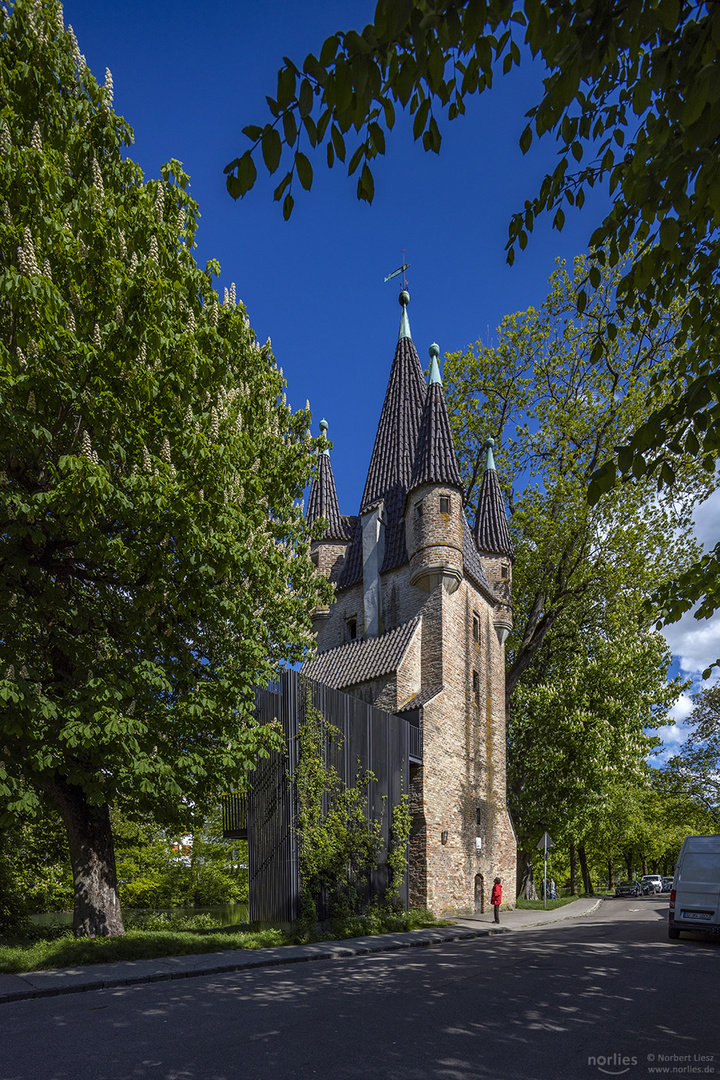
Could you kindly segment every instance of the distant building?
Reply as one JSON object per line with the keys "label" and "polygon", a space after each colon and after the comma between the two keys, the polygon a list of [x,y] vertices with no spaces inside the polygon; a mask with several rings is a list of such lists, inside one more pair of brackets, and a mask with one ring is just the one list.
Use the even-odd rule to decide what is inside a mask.
{"label": "distant building", "polygon": [[328,449],[321,453],[306,512],[309,522],[323,517],[329,524],[322,538],[313,545],[312,556],[318,568],[336,587],[335,603],[314,615],[318,655],[303,666],[304,675],[418,725],[422,740],[422,764],[409,764],[409,793],[413,818],[409,878],[409,902],[440,915],[487,909],[492,881],[498,875],[507,884],[506,898],[514,897],[516,842],[506,805],[506,766],[504,641],[510,629],[513,549],[489,440],[477,522],[472,530],[463,510],[463,487],[452,442],[435,344],[427,385],[410,332],[407,310],[410,295],[403,289],[400,331],[358,517],[341,516]]}

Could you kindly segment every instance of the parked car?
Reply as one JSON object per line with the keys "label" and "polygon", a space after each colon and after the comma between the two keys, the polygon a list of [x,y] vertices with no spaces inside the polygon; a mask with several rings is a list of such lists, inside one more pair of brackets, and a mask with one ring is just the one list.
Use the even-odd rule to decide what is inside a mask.
{"label": "parked car", "polygon": [[644,875],[641,880],[642,890],[645,895],[662,892],[662,876],[658,874],[651,874],[647,875]]}
{"label": "parked car", "polygon": [[639,881],[621,881],[616,885],[615,894],[616,897],[625,896],[640,896],[642,893],[642,887]]}
{"label": "parked car", "polygon": [[670,894],[668,935],[671,940],[677,940],[682,930],[700,931],[720,935],[720,835],[699,835],[688,837],[684,840],[676,866],[674,883]]}
{"label": "parked car", "polygon": [[663,883],[662,892],[669,892],[672,890],[674,882],[674,877],[670,876],[664,876],[663,879]]}

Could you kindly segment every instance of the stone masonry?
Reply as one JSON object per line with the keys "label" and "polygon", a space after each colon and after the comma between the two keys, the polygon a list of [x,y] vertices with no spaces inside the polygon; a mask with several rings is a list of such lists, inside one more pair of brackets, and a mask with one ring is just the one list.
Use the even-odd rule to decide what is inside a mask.
{"label": "stone masonry", "polygon": [[312,546],[317,568],[335,584],[336,601],[314,618],[318,655],[302,669],[307,675],[386,710],[417,719],[422,733],[423,763],[411,766],[409,795],[412,818],[409,877],[411,906],[426,907],[438,916],[487,910],[494,877],[503,879],[505,906],[514,906],[516,842],[506,805],[505,670],[504,642],[512,620],[512,548],[490,443],[476,526],[472,531],[464,515],[462,486],[453,449],[437,359],[437,345],[431,348],[432,362],[428,386],[410,335],[407,313],[408,293],[402,292],[403,312],[399,337],[359,515],[354,519],[339,514],[329,455],[322,453],[308,506],[308,518],[328,520],[326,535]]}

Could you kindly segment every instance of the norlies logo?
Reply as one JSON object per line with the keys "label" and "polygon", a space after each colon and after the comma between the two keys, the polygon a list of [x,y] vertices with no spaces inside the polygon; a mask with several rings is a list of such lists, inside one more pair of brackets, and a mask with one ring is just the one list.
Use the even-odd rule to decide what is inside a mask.
{"label": "norlies logo", "polygon": [[616,1052],[611,1055],[588,1056],[588,1065],[594,1066],[600,1071],[607,1075],[618,1076],[623,1074],[629,1071],[630,1067],[637,1065],[639,1059],[634,1055],[624,1055]]}

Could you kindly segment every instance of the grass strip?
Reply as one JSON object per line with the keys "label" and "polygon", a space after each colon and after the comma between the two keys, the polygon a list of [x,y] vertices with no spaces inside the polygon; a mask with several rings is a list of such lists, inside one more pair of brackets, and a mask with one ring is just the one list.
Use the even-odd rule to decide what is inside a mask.
{"label": "grass strip", "polygon": [[130,929],[123,938],[75,939],[69,931],[50,940],[15,940],[0,943],[0,972],[17,974],[41,970],[82,966],[120,961],[146,960],[179,955],[190,955],[240,949],[257,949],[337,939],[447,925],[423,910],[398,913],[378,913],[364,918],[358,917],[338,920],[307,928],[256,930],[247,925],[222,928],[174,931],[170,930],[157,931]]}

